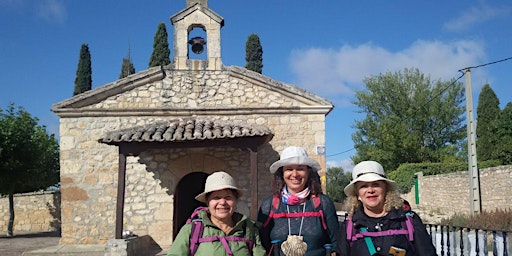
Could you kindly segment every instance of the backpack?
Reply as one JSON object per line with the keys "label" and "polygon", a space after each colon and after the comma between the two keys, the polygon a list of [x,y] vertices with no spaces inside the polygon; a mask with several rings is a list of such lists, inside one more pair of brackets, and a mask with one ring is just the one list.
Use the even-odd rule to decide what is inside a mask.
{"label": "backpack", "polygon": [[321,205],[321,201],[319,196],[314,195],[310,196],[314,206],[315,211],[309,212],[305,212],[289,213],[285,212],[279,213],[275,213],[278,211],[280,200],[280,195],[274,195],[272,199],[272,206],[267,220],[263,223],[263,227],[267,227],[271,219],[280,218],[285,218],[308,217],[320,217],[324,230],[327,230],[327,224],[326,224]]}
{"label": "backpack", "polygon": [[252,256],[252,251],[254,244],[254,240],[249,240],[244,237],[230,236],[219,236],[203,237],[204,225],[202,219],[198,217],[201,211],[207,211],[207,207],[197,207],[186,222],[192,225],[190,237],[190,248],[189,246],[191,256],[195,255],[200,243],[205,242],[209,242],[220,241],[224,247],[228,255],[232,256],[233,254],[229,246],[228,241],[243,242],[247,244],[250,253]]}

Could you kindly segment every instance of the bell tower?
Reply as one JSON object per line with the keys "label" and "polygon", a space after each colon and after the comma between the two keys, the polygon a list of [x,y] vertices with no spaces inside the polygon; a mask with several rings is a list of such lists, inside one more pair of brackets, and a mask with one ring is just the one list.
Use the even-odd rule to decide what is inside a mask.
{"label": "bell tower", "polygon": [[[208,8],[208,0],[186,0],[186,8],[177,13],[170,18],[171,22],[174,27],[174,53],[173,64],[175,69],[182,70],[218,70],[222,69],[220,37],[220,31],[224,24],[223,18]],[[198,30],[203,35],[195,35]],[[194,59],[194,57],[200,57],[205,55],[205,57]]]}

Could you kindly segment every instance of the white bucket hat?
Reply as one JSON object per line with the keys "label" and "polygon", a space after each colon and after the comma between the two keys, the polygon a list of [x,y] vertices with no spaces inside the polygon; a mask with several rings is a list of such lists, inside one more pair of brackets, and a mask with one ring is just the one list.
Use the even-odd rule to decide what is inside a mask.
{"label": "white bucket hat", "polygon": [[392,180],[387,179],[383,168],[381,164],[377,162],[373,161],[364,161],[357,164],[354,168],[352,172],[352,181],[344,189],[344,191],[347,196],[351,196],[356,194],[354,187],[355,183],[361,181],[365,182],[369,182],[381,180],[385,181],[387,183],[388,189],[392,190],[396,190],[396,182]]}
{"label": "white bucket hat", "polygon": [[206,194],[212,192],[225,189],[233,189],[238,191],[238,195],[241,196],[244,190],[237,187],[233,178],[228,173],[220,171],[221,172],[215,172],[209,175],[206,180],[204,192],[196,196],[195,199],[203,203],[207,203],[206,198]]}
{"label": "white bucket hat", "polygon": [[321,169],[320,165],[317,161],[313,159],[308,157],[307,153],[304,148],[295,146],[286,147],[282,152],[280,156],[280,160],[273,163],[270,167],[270,172],[273,174],[281,167],[288,165],[306,165],[317,171]]}

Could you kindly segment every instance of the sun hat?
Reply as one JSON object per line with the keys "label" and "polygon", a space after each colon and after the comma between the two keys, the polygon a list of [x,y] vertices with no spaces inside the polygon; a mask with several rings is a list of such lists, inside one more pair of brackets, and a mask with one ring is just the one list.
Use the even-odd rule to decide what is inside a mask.
{"label": "sun hat", "polygon": [[207,203],[206,194],[216,191],[226,189],[233,189],[238,191],[238,195],[241,196],[244,190],[237,187],[233,178],[229,174],[225,172],[219,171],[220,172],[215,172],[209,175],[206,180],[204,192],[196,196],[195,199],[203,203]]}
{"label": "sun hat", "polygon": [[381,164],[375,161],[362,161],[355,166],[352,172],[352,180],[344,189],[344,191],[347,196],[351,196],[356,194],[354,187],[355,183],[360,181],[367,182],[382,180],[386,182],[389,189],[396,190],[396,182],[387,178],[385,174],[384,170]]}
{"label": "sun hat", "polygon": [[315,159],[309,158],[305,149],[301,147],[293,146],[285,148],[282,152],[280,156],[280,160],[273,163],[270,167],[270,172],[273,174],[281,167],[288,165],[306,165],[317,171],[321,169],[320,165]]}

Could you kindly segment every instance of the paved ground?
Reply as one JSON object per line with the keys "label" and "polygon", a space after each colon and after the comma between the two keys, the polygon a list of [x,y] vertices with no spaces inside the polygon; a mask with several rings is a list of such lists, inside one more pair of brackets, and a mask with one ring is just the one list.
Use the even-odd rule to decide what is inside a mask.
{"label": "paved ground", "polygon": [[[52,255],[75,256],[104,256],[104,245],[59,245],[60,235],[58,232],[42,232],[40,233],[30,233],[24,234],[16,232],[14,237],[8,237],[4,234],[0,236],[0,256],[48,256]],[[168,248],[166,248],[159,251],[149,252],[149,255],[160,256],[166,255]]]}
{"label": "paved ground", "polygon": [[58,245],[60,238],[60,234],[57,232],[40,232],[42,233],[17,234],[13,237],[8,237],[4,234],[0,236],[0,256],[21,256],[25,252],[26,252],[42,248],[54,246]]}

